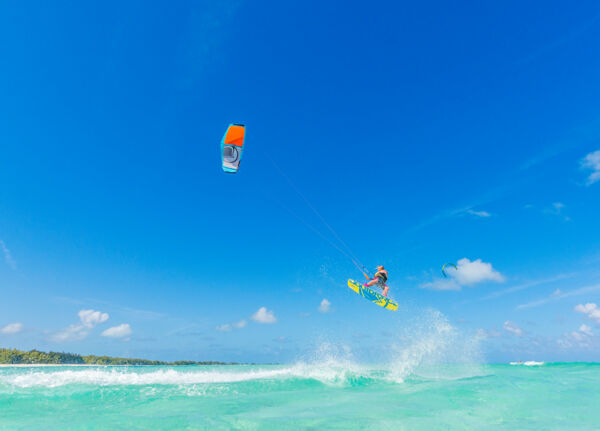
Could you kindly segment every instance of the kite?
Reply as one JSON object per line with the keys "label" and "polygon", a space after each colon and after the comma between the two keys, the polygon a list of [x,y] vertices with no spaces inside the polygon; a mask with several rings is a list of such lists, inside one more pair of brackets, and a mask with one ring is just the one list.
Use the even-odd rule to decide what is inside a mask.
{"label": "kite", "polygon": [[241,161],[245,134],[245,126],[241,124],[230,124],[221,141],[222,161],[222,168],[225,173],[236,173],[239,169]]}
{"label": "kite", "polygon": [[458,270],[457,266],[455,264],[451,263],[447,263],[443,265],[442,269],[442,273],[445,279],[446,277],[447,279],[447,275],[445,271],[445,270],[447,266],[451,266],[456,270]]}

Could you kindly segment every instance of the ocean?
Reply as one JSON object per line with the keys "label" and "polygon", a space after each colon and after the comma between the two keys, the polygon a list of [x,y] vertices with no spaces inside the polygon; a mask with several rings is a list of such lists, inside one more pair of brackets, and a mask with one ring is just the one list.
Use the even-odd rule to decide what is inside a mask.
{"label": "ocean", "polygon": [[371,365],[331,359],[320,362],[300,362],[289,365],[79,367],[40,367],[0,368],[0,430],[343,430],[600,430],[600,364],[580,363],[542,363],[536,362],[492,365],[437,365],[417,371],[395,365]]}

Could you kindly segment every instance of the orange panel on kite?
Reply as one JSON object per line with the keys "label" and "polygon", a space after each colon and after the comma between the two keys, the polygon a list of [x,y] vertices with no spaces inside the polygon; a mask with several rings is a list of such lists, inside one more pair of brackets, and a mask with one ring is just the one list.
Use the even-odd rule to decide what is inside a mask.
{"label": "orange panel on kite", "polygon": [[244,140],[245,131],[245,127],[242,125],[232,124],[228,129],[225,136],[224,140],[224,144],[229,145],[243,146]]}

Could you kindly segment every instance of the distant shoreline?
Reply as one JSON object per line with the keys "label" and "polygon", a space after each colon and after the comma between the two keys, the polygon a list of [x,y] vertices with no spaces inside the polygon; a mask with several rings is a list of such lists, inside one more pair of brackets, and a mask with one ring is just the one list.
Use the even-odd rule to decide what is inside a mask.
{"label": "distant shoreline", "polygon": [[51,364],[26,364],[20,363],[18,364],[0,364],[0,368],[22,368],[33,367],[37,368],[48,367],[113,367],[120,366],[118,367],[129,366],[133,365],[111,365],[89,364],[55,364],[49,363]]}
{"label": "distant shoreline", "polygon": [[[171,366],[178,367],[183,365],[159,365],[137,364],[52,364],[54,363],[40,364],[35,363],[33,364],[27,364],[20,363],[16,364],[0,364],[0,368],[34,368],[57,367],[140,367],[163,366]],[[222,365],[224,366],[231,365],[233,364],[222,363],[213,365]],[[193,364],[189,364],[196,366],[205,366],[207,365]],[[235,364],[238,365],[245,365],[243,364]]]}
{"label": "distant shoreline", "polygon": [[15,349],[10,349],[0,348],[0,366],[93,366],[139,366],[143,365],[154,366],[162,365],[171,366],[202,365],[238,365],[238,363],[232,362],[227,363],[216,361],[163,361],[134,358],[126,358],[105,356],[89,355],[83,355],[61,352],[44,352],[36,350],[22,351]]}

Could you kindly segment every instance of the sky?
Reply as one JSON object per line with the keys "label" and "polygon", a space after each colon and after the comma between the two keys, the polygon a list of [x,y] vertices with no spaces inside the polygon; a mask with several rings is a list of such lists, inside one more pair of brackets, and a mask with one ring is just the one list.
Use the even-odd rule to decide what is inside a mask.
{"label": "sky", "polygon": [[[516,360],[591,361],[600,358],[600,10],[597,2],[388,2],[258,2],[238,1],[124,2],[25,1],[0,5],[0,239],[0,346],[157,359],[292,362],[316,355],[326,345],[370,361],[384,361],[404,346],[425,343],[434,351],[441,340],[468,340],[480,361],[499,362]],[[401,305],[396,313],[379,308],[347,289],[346,280],[364,277],[343,253],[337,235],[369,270],[382,263],[389,272],[390,295]],[[242,167],[236,175],[223,174],[219,150],[220,140],[229,122],[247,125]],[[458,265],[443,278],[440,267],[449,262]]]}

